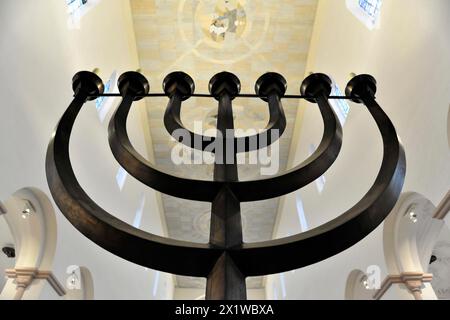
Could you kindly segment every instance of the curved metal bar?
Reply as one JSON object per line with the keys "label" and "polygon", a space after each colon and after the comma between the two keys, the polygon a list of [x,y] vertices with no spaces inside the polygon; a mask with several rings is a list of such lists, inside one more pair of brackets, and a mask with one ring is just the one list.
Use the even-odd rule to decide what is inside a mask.
{"label": "curved metal bar", "polygon": [[224,183],[212,181],[189,179],[169,174],[156,169],[153,165],[139,154],[132,145],[127,133],[126,124],[130,109],[135,98],[132,93],[127,92],[119,106],[110,121],[108,130],[110,147],[115,158],[125,170],[135,178],[150,187],[158,191],[175,197],[199,201],[212,202]]}
{"label": "curved metal bar", "polygon": [[[166,109],[164,116],[164,124],[166,129],[170,135],[176,139],[178,138],[178,142],[182,143],[191,148],[194,148],[203,151],[205,151],[209,145],[215,141],[215,137],[210,137],[197,134],[191,131],[185,127],[181,120],[181,105],[183,100],[180,94],[176,93],[171,96]],[[191,137],[187,140],[185,139],[186,135],[185,133]]]}
{"label": "curved metal bar", "polygon": [[321,142],[315,152],[302,163],[282,174],[267,178],[249,181],[243,181],[236,183],[230,184],[230,188],[237,196],[241,202],[246,202],[263,200],[277,197],[285,195],[295,191],[314,181],[325,173],[334,162],[339,154],[342,144],[342,127],[325,94],[320,93],[316,98],[319,109],[321,113],[324,125],[324,130]]}
{"label": "curved metal bar", "polygon": [[[255,135],[242,137],[235,137],[234,140],[235,149],[238,153],[254,151],[269,146],[281,137],[286,128],[286,119],[280,98],[276,93],[270,95],[268,100],[269,114],[269,120],[267,125],[264,130]],[[216,141],[216,137],[199,135],[191,131],[185,127],[181,119],[181,106],[183,99],[179,93],[175,93],[170,98],[164,117],[164,124],[169,134],[175,138],[179,138],[181,136],[185,137],[186,135],[179,135],[178,132],[186,132],[190,139],[179,139],[178,142],[182,143],[189,147],[204,151],[208,151],[207,147]],[[272,130],[277,130],[277,133],[274,140],[272,137]],[[214,152],[214,149],[209,151]]]}
{"label": "curved metal bar", "polygon": [[337,218],[310,231],[286,238],[266,242],[247,244],[231,253],[239,268],[247,276],[255,276],[278,273],[300,268],[320,261],[330,257],[352,246],[365,237],[381,223],[393,208],[400,194],[404,181],[406,166],[405,154],[403,148],[398,139],[395,128],[388,117],[370,94],[366,94],[361,97],[376,122],[383,139],[383,158],[381,167],[375,182],[366,195],[353,207]]}
{"label": "curved metal bar", "polygon": [[319,95],[317,99],[324,123],[324,132],[322,140],[317,150],[304,162],[283,174],[268,178],[250,181],[223,182],[187,179],[165,173],[156,169],[133,148],[126,131],[126,122],[133,100],[133,94],[126,94],[112,118],[109,127],[109,142],[113,154],[122,167],[135,178],[150,187],[163,193],[190,200],[212,202],[224,184],[228,185],[241,202],[258,201],[272,198],[284,195],[294,191],[316,180],[332,165],[339,153],[342,142],[342,129],[338,119],[324,94]]}
{"label": "curved metal bar", "polygon": [[88,238],[103,248],[120,257],[135,263],[154,269],[181,275],[206,277],[220,255],[221,251],[213,248],[207,244],[200,244],[178,241],[154,235],[135,228],[119,220],[104,210],[91,200],[79,184],[72,169],[69,154],[69,143],[73,125],[80,110],[89,95],[83,93],[78,93],[62,117],[49,144],[46,160],[46,171],[48,183],[53,197],[60,210],[75,227]]}

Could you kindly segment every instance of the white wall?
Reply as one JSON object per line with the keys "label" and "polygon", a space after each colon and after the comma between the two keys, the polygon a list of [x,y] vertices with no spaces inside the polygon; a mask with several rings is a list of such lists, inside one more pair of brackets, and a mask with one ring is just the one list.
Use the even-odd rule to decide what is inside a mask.
{"label": "white wall", "polygon": [[[47,145],[54,127],[72,99],[71,78],[78,70],[91,70],[96,67],[100,68],[100,75],[106,81],[114,69],[120,74],[125,71],[135,70],[139,67],[133,32],[129,2],[121,0],[103,0],[82,18],[80,30],[69,30],[67,26],[67,15],[65,1],[55,0],[38,1],[28,0],[3,0],[0,4],[0,27],[2,31],[0,42],[0,94],[2,98],[0,106],[0,176],[3,182],[0,186],[0,199],[6,199],[18,189],[28,186],[37,187],[49,194],[45,176],[44,164]],[[114,180],[118,165],[110,152],[107,140],[107,120],[100,125],[94,104],[90,103],[84,107],[75,125],[71,147],[71,155],[75,173],[88,194],[107,210],[127,222],[132,223],[139,198],[144,190],[147,197],[142,228],[163,235],[163,229],[155,193],[146,189],[131,178],[127,179],[123,192],[119,192]],[[93,244],[72,227],[58,210],[57,214],[58,230],[58,245],[54,263],[54,271],[60,282],[65,283],[67,266],[74,264],[89,267],[94,279],[96,299],[137,299],[170,298],[173,286],[171,277],[160,277],[161,288],[156,297],[152,297],[152,287],[155,273],[116,257]],[[138,150],[146,155],[140,112],[138,106],[133,109],[129,122],[130,137]]]}
{"label": "white wall", "polygon": [[4,246],[11,245],[15,246],[14,240],[12,235],[9,229],[9,227],[3,215],[0,214],[0,294],[6,283],[6,275],[4,271],[7,269],[14,267],[15,261],[16,259],[12,258],[8,258],[1,250]]}
{"label": "white wall", "polygon": [[[450,157],[447,139],[447,119],[450,97],[450,39],[447,34],[450,29],[450,2],[446,0],[413,1],[383,0],[380,29],[370,31],[346,9],[345,0],[335,1],[321,0],[318,7],[307,71],[322,72],[331,75],[344,91],[350,72],[373,74],[379,83],[377,99],[392,120],[405,147],[407,159],[407,173],[404,191],[415,191],[424,195],[437,205],[450,187]],[[313,184],[300,191],[304,204],[306,218],[310,228],[320,225],[348,209],[365,194],[373,182],[381,163],[382,142],[374,123],[364,106],[351,103],[351,109],[344,131],[344,144],[339,158],[326,175],[327,182],[324,190],[320,196]],[[346,277],[354,269],[366,270],[369,265],[379,265],[383,278],[387,275],[382,246],[382,225],[364,240],[339,255],[319,263],[285,275],[287,299],[344,299]],[[296,164],[308,156],[308,146],[312,143],[319,145],[323,127],[316,105],[304,105],[304,113],[299,113],[297,133],[291,150],[292,164]],[[295,203],[295,195],[288,195],[284,202],[275,236],[281,237],[300,232]],[[274,276],[268,278],[267,297],[273,299],[275,286],[280,299],[280,277]]]}

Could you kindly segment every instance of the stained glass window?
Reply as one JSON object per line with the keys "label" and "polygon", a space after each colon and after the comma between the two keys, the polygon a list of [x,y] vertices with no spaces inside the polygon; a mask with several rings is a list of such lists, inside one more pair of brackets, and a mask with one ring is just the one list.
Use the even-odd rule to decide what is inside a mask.
{"label": "stained glass window", "polygon": [[355,16],[357,18],[363,23],[371,30],[379,27],[379,23],[382,3],[382,0],[346,0],[347,7]]}
{"label": "stained glass window", "polygon": [[379,16],[382,2],[382,0],[358,0],[359,2],[359,6],[365,11],[367,15],[371,17],[373,22],[375,23]]}
{"label": "stained glass window", "polygon": [[[330,102],[341,123],[342,126],[344,126],[350,110],[350,107],[347,101],[348,100],[340,99],[331,99]],[[334,96],[343,96],[343,94],[340,88],[337,84],[337,83],[333,81],[332,91],[331,95]]]}
{"label": "stained glass window", "polygon": [[66,2],[69,7],[69,11],[70,13],[74,13],[74,12],[82,7],[82,6],[87,4],[88,0],[66,0]]}
{"label": "stained glass window", "polygon": [[80,22],[82,17],[100,2],[100,0],[65,0],[67,6],[67,10],[69,15],[68,25],[69,29],[81,29]]}
{"label": "stained glass window", "polygon": [[[114,97],[100,97],[95,100],[96,109],[98,113],[100,121],[101,122],[103,123],[106,117],[106,116],[111,109],[113,105],[116,100]],[[107,82],[105,83],[104,88],[104,92],[107,93],[114,93],[117,91],[116,84],[117,73],[118,72],[114,71]]]}

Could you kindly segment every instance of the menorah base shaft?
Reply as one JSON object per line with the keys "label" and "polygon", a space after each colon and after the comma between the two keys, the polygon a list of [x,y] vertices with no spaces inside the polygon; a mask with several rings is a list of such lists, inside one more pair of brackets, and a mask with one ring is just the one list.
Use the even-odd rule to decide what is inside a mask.
{"label": "menorah base shaft", "polygon": [[244,275],[240,271],[235,264],[232,258],[225,252],[218,260],[207,279],[206,296],[206,300],[247,300],[246,289],[246,284]]}

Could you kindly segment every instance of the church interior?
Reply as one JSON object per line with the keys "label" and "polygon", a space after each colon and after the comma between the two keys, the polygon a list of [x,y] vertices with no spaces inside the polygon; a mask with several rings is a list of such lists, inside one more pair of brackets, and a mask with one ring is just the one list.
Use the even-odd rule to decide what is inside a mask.
{"label": "church interior", "polygon": [[[207,300],[213,297],[244,297],[249,300],[450,300],[450,7],[449,0],[20,0],[1,0],[0,5],[0,180],[0,300]],[[251,161],[261,150],[241,153],[234,173],[242,183],[238,214],[221,220],[213,210],[233,211],[233,192],[223,195],[227,200],[202,201],[222,173],[229,191],[237,184],[226,179],[234,175],[225,166],[207,160],[203,152],[184,147],[167,130],[169,124],[187,127],[194,135],[206,131],[219,134],[226,118],[244,135],[264,129],[267,123],[281,126],[283,131],[276,143],[265,149],[270,161]],[[350,99],[350,83],[360,75],[371,75],[376,81],[376,101],[393,125],[405,155],[390,183],[394,193],[385,195],[353,229],[336,232],[334,240],[314,247],[313,242],[304,250],[287,250],[289,239],[309,239],[340,219],[341,214],[363,205],[360,199],[371,199],[371,186],[380,179],[379,170],[395,152],[380,133],[388,125],[375,122],[362,100]],[[315,176],[298,187],[295,179],[269,184],[268,190],[247,181],[264,181],[296,170],[322,151],[328,126],[322,108],[325,104],[334,114],[339,149],[324,174],[305,169],[304,176]],[[146,99],[136,98],[124,123],[129,154],[137,153],[151,167],[184,179],[174,184],[143,175],[115,151],[113,138],[121,132],[113,124],[131,91],[146,85]],[[84,193],[96,203],[91,205],[64,186],[65,176],[53,166],[64,157],[55,146],[67,137],[63,114],[70,118],[69,108],[76,106],[79,91],[89,85],[83,76],[98,81],[95,98],[87,95],[71,131],[68,163]],[[201,271],[215,249],[246,275],[226,267],[219,272],[230,272],[227,292],[217,295],[218,283],[227,277]],[[181,102],[172,96],[169,75],[181,75],[186,83],[195,82],[195,94]],[[100,208],[111,215],[104,219],[125,234],[120,238],[96,219],[82,216],[76,202],[83,208]],[[301,98],[309,94],[307,80],[319,78],[328,80],[326,100]],[[259,81],[265,74],[282,83],[280,97],[259,99],[264,87]],[[214,86],[213,80],[225,75],[240,85],[235,97],[226,96],[234,88]],[[181,121],[168,121],[169,106],[181,106]],[[265,249],[265,262],[246,263],[245,252],[259,257]],[[281,106],[281,121],[273,122],[272,106]],[[236,225],[241,233],[238,248],[233,247]],[[192,162],[174,159],[180,152]],[[216,236],[226,249],[215,248]],[[167,250],[155,248],[159,241],[166,244]],[[215,89],[226,93],[219,98],[213,94]],[[350,241],[352,233],[365,235]],[[77,83],[76,73],[86,71]],[[232,115],[225,114],[232,101]],[[284,248],[290,255],[275,252]]]}

